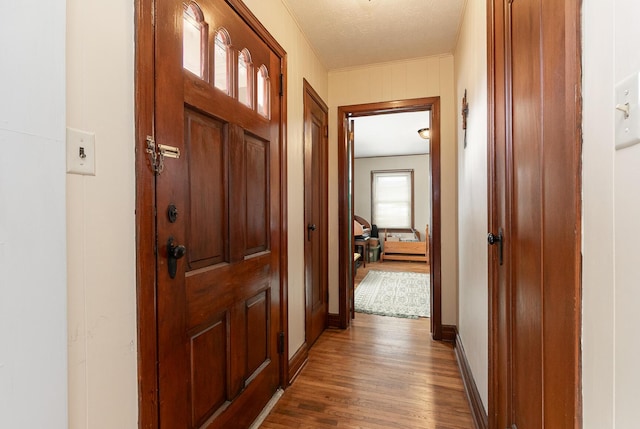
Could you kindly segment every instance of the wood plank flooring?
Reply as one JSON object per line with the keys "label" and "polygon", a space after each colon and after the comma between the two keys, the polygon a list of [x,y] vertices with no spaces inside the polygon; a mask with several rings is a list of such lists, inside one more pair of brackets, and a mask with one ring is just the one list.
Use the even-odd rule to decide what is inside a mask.
{"label": "wood plank flooring", "polygon": [[[455,357],[452,345],[431,341],[429,319],[402,319],[357,313],[351,329],[345,330],[326,330],[309,352],[309,362],[260,427],[265,429],[304,428],[346,428],[389,429],[393,428],[470,429],[474,427]],[[402,262],[368,263],[366,269],[390,270],[408,264]],[[361,280],[366,273],[364,268],[359,268],[357,275]]]}

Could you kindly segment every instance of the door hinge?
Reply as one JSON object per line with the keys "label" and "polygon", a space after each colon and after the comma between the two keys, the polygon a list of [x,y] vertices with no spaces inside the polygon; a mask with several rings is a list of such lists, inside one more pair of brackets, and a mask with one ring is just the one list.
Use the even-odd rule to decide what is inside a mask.
{"label": "door hinge", "polygon": [[156,144],[155,139],[151,136],[147,136],[146,141],[146,153],[149,153],[151,167],[154,173],[157,175],[161,174],[164,169],[164,157],[178,159],[180,158],[180,149],[176,147],[160,144]]}
{"label": "door hinge", "polygon": [[284,77],[283,73],[281,73],[279,79],[280,83],[279,92],[279,96],[281,96],[281,98],[284,94]]}
{"label": "door hinge", "polygon": [[282,331],[278,333],[278,354],[283,354],[284,352],[284,346],[285,338],[284,331],[283,333]]}
{"label": "door hinge", "polygon": [[326,125],[324,131],[324,137],[327,138],[328,138],[329,134],[329,129],[328,125]]}

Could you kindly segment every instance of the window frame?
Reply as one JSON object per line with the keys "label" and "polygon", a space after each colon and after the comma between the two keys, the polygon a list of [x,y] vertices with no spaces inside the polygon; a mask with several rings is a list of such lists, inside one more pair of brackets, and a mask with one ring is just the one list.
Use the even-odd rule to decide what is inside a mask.
{"label": "window frame", "polygon": [[[378,228],[394,232],[415,231],[415,194],[414,173],[414,169],[387,169],[385,170],[371,170],[370,174],[371,180],[370,184],[371,198],[370,202],[371,206],[371,223],[376,224]],[[376,200],[375,179],[378,174],[397,174],[408,175],[410,179],[410,224],[408,227],[398,226],[391,226],[381,225],[377,223],[375,210],[376,204]]]}

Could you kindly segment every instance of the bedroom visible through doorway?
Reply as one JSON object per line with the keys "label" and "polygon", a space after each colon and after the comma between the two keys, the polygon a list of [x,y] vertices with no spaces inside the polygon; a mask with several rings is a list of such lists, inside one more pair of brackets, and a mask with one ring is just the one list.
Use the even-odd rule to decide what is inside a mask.
{"label": "bedroom visible through doorway", "polygon": [[[341,268],[340,279],[340,308],[341,322],[348,327],[354,297],[352,288],[372,269],[380,270],[411,271],[430,273],[430,308],[433,339],[442,339],[440,272],[440,127],[439,97],[338,107],[338,119],[346,126],[339,128],[339,186],[341,206],[340,213]],[[399,242],[423,241],[422,255],[405,254],[403,250],[397,253],[401,262],[384,260],[384,238]],[[366,244],[356,250],[363,253],[361,264],[352,264],[353,252],[348,252],[362,242],[356,223],[349,225],[355,219],[363,219],[369,228],[369,237],[365,237]],[[430,139],[424,140],[418,134],[418,129],[430,128]],[[346,128],[349,121],[354,121],[353,144]],[[405,123],[404,130],[392,129],[394,122]],[[415,258],[424,258],[419,262],[407,262]],[[428,266],[426,259],[430,255]]]}
{"label": "bedroom visible through doorway", "polygon": [[430,139],[422,136],[417,130],[430,130],[431,114],[428,110],[353,117],[355,132],[354,136],[353,193],[354,221],[364,225],[362,235],[354,222],[355,251],[363,254],[357,263],[354,281],[354,308],[356,313],[365,313],[396,317],[429,317],[430,312],[427,250],[429,241],[428,226],[430,221],[431,197],[429,166]]}

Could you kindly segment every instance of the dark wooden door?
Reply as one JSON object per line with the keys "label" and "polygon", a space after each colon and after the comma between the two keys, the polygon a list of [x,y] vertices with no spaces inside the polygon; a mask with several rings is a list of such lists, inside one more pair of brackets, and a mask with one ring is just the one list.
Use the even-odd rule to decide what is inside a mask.
{"label": "dark wooden door", "polygon": [[[281,329],[280,314],[281,239],[280,112],[278,80],[281,68],[280,59],[224,0],[200,0],[196,3],[179,0],[164,0],[156,2],[155,110],[156,144],[176,147],[180,152],[179,160],[164,156],[162,172],[156,178],[157,224],[157,278],[159,423],[162,428],[248,427],[280,384],[278,336]],[[170,274],[172,262],[176,265],[175,276]]]}
{"label": "dark wooden door", "polygon": [[327,226],[327,190],[328,108],[305,79],[304,84],[304,118],[305,218],[306,237],[305,246],[305,282],[306,304],[306,341],[309,348],[327,327],[328,309],[327,256],[328,231]]}
{"label": "dark wooden door", "polygon": [[491,286],[490,355],[490,428],[580,428],[580,362],[579,355],[580,311],[580,203],[579,85],[578,0],[559,2],[551,0],[506,0],[492,2],[492,42],[490,51],[493,56],[493,142],[491,156],[492,169],[490,174],[491,202],[490,226],[494,234],[503,238],[492,246],[490,265]]}

